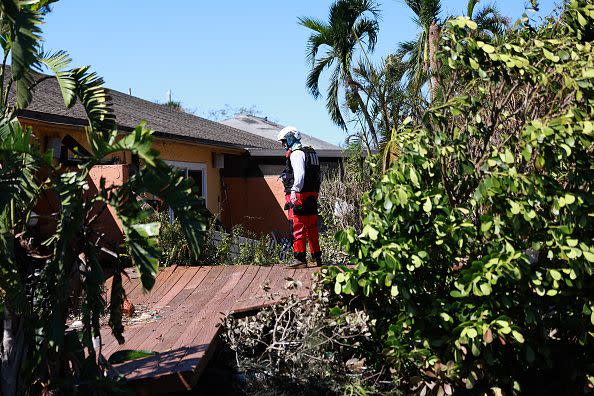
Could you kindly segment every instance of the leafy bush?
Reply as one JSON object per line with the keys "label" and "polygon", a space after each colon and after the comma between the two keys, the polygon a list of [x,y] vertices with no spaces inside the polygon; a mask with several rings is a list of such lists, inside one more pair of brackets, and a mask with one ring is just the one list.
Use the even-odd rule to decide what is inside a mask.
{"label": "leafy bush", "polygon": [[472,34],[477,24],[465,17],[448,21],[442,34],[440,61],[450,69],[441,75],[441,96],[418,122],[410,122],[394,135],[392,143],[399,155],[372,192],[364,197],[364,227],[360,234],[351,228],[337,236],[350,253],[355,269],[332,269],[327,281],[338,294],[357,295],[372,317],[374,334],[385,350],[379,361],[386,358],[411,391],[436,394],[456,392],[476,394],[581,394],[594,388],[594,248],[593,244],[594,182],[594,5],[584,0],[570,0],[559,20],[548,20],[544,26],[536,28],[522,25],[509,32],[505,40],[493,44]]}
{"label": "leafy bush", "polygon": [[[217,218],[212,218],[206,233],[206,239],[200,256],[197,260],[193,258],[187,244],[183,238],[182,228],[177,218],[171,224],[168,211],[153,214],[149,220],[159,222],[161,231],[160,247],[163,251],[160,262],[160,266],[183,265],[213,265],[236,264],[271,265],[281,263],[280,256],[281,247],[273,242],[268,234],[260,236],[247,232],[240,226],[235,226],[229,234],[224,232],[217,224]],[[232,253],[232,247],[238,250]]]}
{"label": "leafy bush", "polygon": [[273,242],[269,234],[258,235],[245,230],[240,224],[233,227],[230,237],[231,243],[239,247],[238,255],[230,258],[230,262],[237,264],[272,265],[281,263],[281,246]]}
{"label": "leafy bush", "polygon": [[169,214],[166,210],[162,212],[155,212],[148,220],[152,222],[158,222],[160,225],[160,239],[159,244],[162,251],[160,262],[160,266],[167,267],[173,265],[191,265],[197,261],[192,257],[191,252],[186,241],[184,240],[182,228],[180,223],[177,219],[170,223]]}
{"label": "leafy bush", "polygon": [[335,232],[349,227],[353,227],[360,232],[362,221],[362,217],[360,204],[362,195],[372,189],[372,170],[368,164],[361,156],[361,150],[356,146],[347,151],[348,155],[343,164],[344,169],[325,175],[320,188],[319,203],[319,214],[323,219],[324,225],[328,231]]}

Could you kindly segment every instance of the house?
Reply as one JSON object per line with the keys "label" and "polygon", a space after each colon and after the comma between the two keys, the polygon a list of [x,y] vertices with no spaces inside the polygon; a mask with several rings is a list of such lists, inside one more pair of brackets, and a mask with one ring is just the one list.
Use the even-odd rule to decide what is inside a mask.
{"label": "house", "polygon": [[[220,122],[225,125],[268,140],[273,143],[273,148],[249,146],[243,156],[225,155],[225,167],[223,172],[227,196],[224,214],[230,218],[229,222],[243,224],[246,228],[256,232],[267,232],[287,229],[287,214],[283,209],[285,202],[285,196],[283,186],[279,176],[285,167],[285,151],[281,145],[276,139],[278,133],[284,126],[264,118],[250,115],[240,115]],[[319,155],[323,175],[338,170],[344,153],[341,148],[302,132],[302,145],[314,147]]]}
{"label": "house", "polygon": [[[275,208],[268,206],[264,213],[262,209],[269,201],[271,192],[263,176],[273,172],[268,170],[258,176],[261,188],[241,188],[234,178],[238,175],[245,178],[246,170],[242,168],[253,153],[268,153],[262,159],[278,155],[282,160],[282,151],[274,140],[148,101],[114,90],[109,90],[119,130],[123,132],[130,131],[143,120],[155,131],[154,148],[161,153],[161,158],[181,171],[186,176],[194,179],[209,211],[220,218],[224,226],[229,228],[236,224],[243,224],[249,229],[256,232],[271,232],[277,227],[283,227],[275,216],[283,215],[281,207]],[[65,108],[58,84],[53,77],[41,82],[36,88],[33,100],[27,108],[18,112],[17,117],[23,125],[30,126],[40,143],[43,151],[51,150],[57,160],[66,163],[73,157],[73,150],[77,147],[86,148],[85,129],[88,123],[83,107],[78,103],[70,109]],[[129,177],[130,169],[137,165],[129,153],[121,152],[109,156],[102,165],[93,168],[90,177],[95,187],[102,176],[108,184],[124,182]],[[121,237],[120,229],[112,214],[101,221],[105,239],[114,239],[114,245]],[[54,212],[56,203],[41,201],[39,210],[46,213]]]}

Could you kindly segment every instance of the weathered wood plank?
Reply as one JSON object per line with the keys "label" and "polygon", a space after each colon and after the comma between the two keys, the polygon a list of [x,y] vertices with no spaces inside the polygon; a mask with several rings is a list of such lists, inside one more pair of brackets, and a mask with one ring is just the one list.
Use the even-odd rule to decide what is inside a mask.
{"label": "weathered wood plank", "polygon": [[[156,394],[190,389],[195,385],[213,350],[223,317],[229,313],[253,310],[273,304],[290,295],[306,296],[310,291],[312,273],[318,269],[312,268],[296,270],[280,266],[267,267],[249,266],[215,266],[211,267],[178,267],[161,271],[158,286],[149,294],[144,294],[130,282],[126,286],[131,288],[130,299],[135,304],[147,304],[148,311],[156,311],[160,317],[159,321],[130,326],[126,330],[127,340],[124,345],[108,344],[104,352],[106,356],[120,349],[147,349],[155,351],[157,355],[116,365],[116,369],[127,377],[139,394]],[[302,287],[286,288],[288,280],[296,286],[301,281]],[[110,329],[102,329],[102,334],[108,334]]]}
{"label": "weathered wood plank", "polygon": [[[140,305],[148,297],[150,293],[145,293],[140,284],[140,280],[137,278],[128,282],[126,286],[130,289],[125,288],[128,299],[136,305]],[[102,351],[105,356],[109,357],[113,348],[117,348],[118,344],[116,339],[111,335],[111,331],[108,329],[102,329],[101,333],[102,339]],[[158,272],[153,289],[155,291],[168,280],[175,268],[176,267],[167,267]],[[124,337],[127,338],[133,335],[138,330],[138,326],[126,326],[124,333]]]}

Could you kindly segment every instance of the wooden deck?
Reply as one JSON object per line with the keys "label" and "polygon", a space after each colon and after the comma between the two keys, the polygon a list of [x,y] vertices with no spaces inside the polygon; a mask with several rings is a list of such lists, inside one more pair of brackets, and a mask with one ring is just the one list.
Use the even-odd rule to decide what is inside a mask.
{"label": "wooden deck", "polygon": [[143,293],[138,279],[125,280],[124,285],[129,299],[144,316],[140,323],[127,325],[124,334],[126,342],[120,346],[107,328],[102,329],[102,354],[107,357],[118,350],[136,349],[155,351],[156,355],[119,364],[114,367],[125,376],[138,394],[156,394],[187,390],[194,387],[215,347],[214,343],[220,330],[220,324],[225,315],[258,309],[276,302],[292,294],[303,297],[309,294],[315,268],[293,270],[282,266],[265,267],[261,266],[214,266],[210,267],[169,267],[160,271],[153,289],[150,293]]}

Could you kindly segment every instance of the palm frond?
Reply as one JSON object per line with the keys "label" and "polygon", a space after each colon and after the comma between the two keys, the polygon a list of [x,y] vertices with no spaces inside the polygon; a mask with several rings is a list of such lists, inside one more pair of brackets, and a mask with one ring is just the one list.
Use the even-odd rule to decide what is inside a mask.
{"label": "palm frond", "polygon": [[321,34],[326,32],[328,28],[327,24],[326,24],[318,19],[307,17],[301,17],[299,18],[298,19],[298,23],[303,26]]}
{"label": "palm frond", "polygon": [[330,67],[335,60],[333,53],[329,51],[326,56],[318,60],[308,74],[306,82],[306,86],[309,91],[316,99],[320,97],[319,86],[319,81],[321,74],[326,68]]}
{"label": "palm frond", "polygon": [[330,78],[330,83],[327,90],[326,106],[331,119],[334,123],[346,131],[347,126],[341,113],[339,99],[340,77],[341,70],[340,65],[337,65],[334,70]]}
{"label": "palm frond", "polygon": [[69,69],[71,63],[71,59],[65,51],[58,51],[53,53],[41,53],[39,57],[39,62],[44,65],[49,69],[50,69],[55,76],[61,91],[64,102],[66,107],[69,108],[73,106],[76,100],[76,89],[77,85],[72,70]]}
{"label": "palm frond", "polygon": [[368,51],[372,52],[375,48],[376,43],[377,43],[379,27],[377,20],[373,20],[364,18],[358,21],[353,28],[353,32],[358,40],[367,41],[367,47]]}
{"label": "palm frond", "polygon": [[476,5],[480,0],[470,0],[468,1],[467,10],[467,16],[472,19],[474,19],[473,17],[474,13],[474,9]]}
{"label": "palm frond", "polygon": [[477,12],[475,17],[471,18],[477,23],[479,31],[494,35],[502,35],[509,26],[509,19],[502,14],[495,5],[486,5]]}
{"label": "palm frond", "polygon": [[413,22],[419,26],[424,29],[428,29],[428,28],[432,21],[437,20],[441,11],[441,0],[404,0],[405,4],[412,10],[414,14],[413,18]]}
{"label": "palm frond", "polygon": [[33,79],[31,75],[32,70],[36,68],[38,64],[39,47],[41,40],[41,30],[39,26],[42,22],[42,14],[36,11],[25,9],[21,9],[14,17],[14,23],[11,30],[10,38],[12,77],[16,84],[16,107],[20,109],[25,108],[33,97],[30,88],[33,83]]}
{"label": "palm frond", "polygon": [[76,95],[85,110],[91,126],[93,130],[103,134],[106,131],[111,131],[115,126],[115,119],[110,98],[107,92],[103,87],[104,81],[94,72],[89,72],[90,67],[86,66],[72,70],[72,75],[76,83]]}

